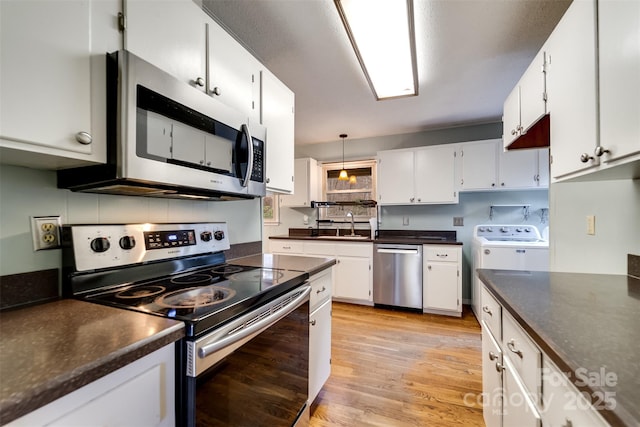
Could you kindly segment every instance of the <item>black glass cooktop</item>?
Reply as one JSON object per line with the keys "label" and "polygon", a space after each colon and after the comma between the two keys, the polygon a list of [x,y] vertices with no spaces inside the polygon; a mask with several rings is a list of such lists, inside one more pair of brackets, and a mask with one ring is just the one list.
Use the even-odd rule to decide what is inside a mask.
{"label": "black glass cooktop", "polygon": [[307,277],[307,273],[275,269],[268,269],[225,264],[203,268],[183,274],[177,274],[160,279],[124,285],[104,291],[100,291],[84,295],[85,299],[94,302],[181,320],[186,322],[186,336],[193,336],[224,323],[270,300],[275,298],[300,285]]}

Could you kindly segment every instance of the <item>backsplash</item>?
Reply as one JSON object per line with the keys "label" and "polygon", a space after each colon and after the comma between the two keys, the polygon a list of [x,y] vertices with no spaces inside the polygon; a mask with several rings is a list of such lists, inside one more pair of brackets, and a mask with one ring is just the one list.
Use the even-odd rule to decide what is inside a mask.
{"label": "backsplash", "polygon": [[0,276],[50,269],[59,269],[61,265],[61,250],[33,251],[30,221],[30,216],[61,215],[63,224],[142,223],[149,222],[205,222],[224,221],[228,222],[230,244],[262,241],[260,199],[220,202],[195,201],[76,193],[56,188],[56,171],[38,170],[2,164],[0,168],[0,250]]}

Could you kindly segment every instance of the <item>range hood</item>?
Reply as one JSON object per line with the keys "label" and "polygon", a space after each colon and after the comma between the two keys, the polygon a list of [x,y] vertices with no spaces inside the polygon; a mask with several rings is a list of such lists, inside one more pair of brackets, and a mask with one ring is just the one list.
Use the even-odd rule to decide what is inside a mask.
{"label": "range hood", "polygon": [[550,145],[550,114],[546,114],[541,118],[522,134],[506,147],[507,150],[541,148],[548,148]]}

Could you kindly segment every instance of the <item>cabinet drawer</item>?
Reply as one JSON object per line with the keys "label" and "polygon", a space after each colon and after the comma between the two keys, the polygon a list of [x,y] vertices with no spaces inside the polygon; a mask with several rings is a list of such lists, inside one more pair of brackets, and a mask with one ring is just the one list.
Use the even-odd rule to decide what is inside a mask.
{"label": "cabinet drawer", "polygon": [[458,262],[458,253],[459,251],[457,247],[436,246],[424,245],[424,256],[427,261],[443,261]]}
{"label": "cabinet drawer", "polygon": [[502,307],[486,289],[485,287],[482,287],[481,296],[481,308],[482,312],[481,316],[482,320],[489,328],[491,332],[498,341],[500,341],[502,337],[502,327],[501,323],[502,313]]}
{"label": "cabinet drawer", "polygon": [[282,253],[303,254],[304,252],[303,248],[304,248],[302,241],[282,240],[276,240],[272,239],[270,242],[270,248],[271,252],[276,253]]}
{"label": "cabinet drawer", "polygon": [[311,286],[310,303],[310,312],[314,311],[318,307],[324,302],[330,298],[332,293],[332,273],[333,267],[331,267],[309,278],[309,282]]}
{"label": "cabinet drawer", "polygon": [[509,358],[535,402],[539,404],[540,398],[540,392],[541,380],[540,373],[542,356],[538,348],[511,316],[505,310],[502,315],[503,336],[502,345],[504,354]]}
{"label": "cabinet drawer", "polygon": [[304,251],[305,255],[313,255],[334,256],[335,252],[335,243],[323,242],[304,242]]}
{"label": "cabinet drawer", "polygon": [[[568,426],[586,426],[595,427],[608,425],[579,391],[573,385],[570,381],[547,357],[543,355],[542,388],[542,417],[545,426],[555,427]],[[615,396],[597,396],[596,401],[604,407],[615,402]]]}
{"label": "cabinet drawer", "polygon": [[366,257],[371,257],[373,253],[373,243],[348,243],[340,243],[336,244],[336,255],[341,256]]}

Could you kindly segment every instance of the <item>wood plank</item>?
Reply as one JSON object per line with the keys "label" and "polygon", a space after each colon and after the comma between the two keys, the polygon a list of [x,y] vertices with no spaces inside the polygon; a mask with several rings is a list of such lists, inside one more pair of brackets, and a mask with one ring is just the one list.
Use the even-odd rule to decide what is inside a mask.
{"label": "wood plank", "polygon": [[480,326],[469,309],[465,307],[462,318],[458,318],[384,309],[334,302],[332,321],[332,373],[312,407],[310,427],[348,426],[382,426],[386,427],[423,426],[484,426],[479,398],[482,392],[481,335]]}

